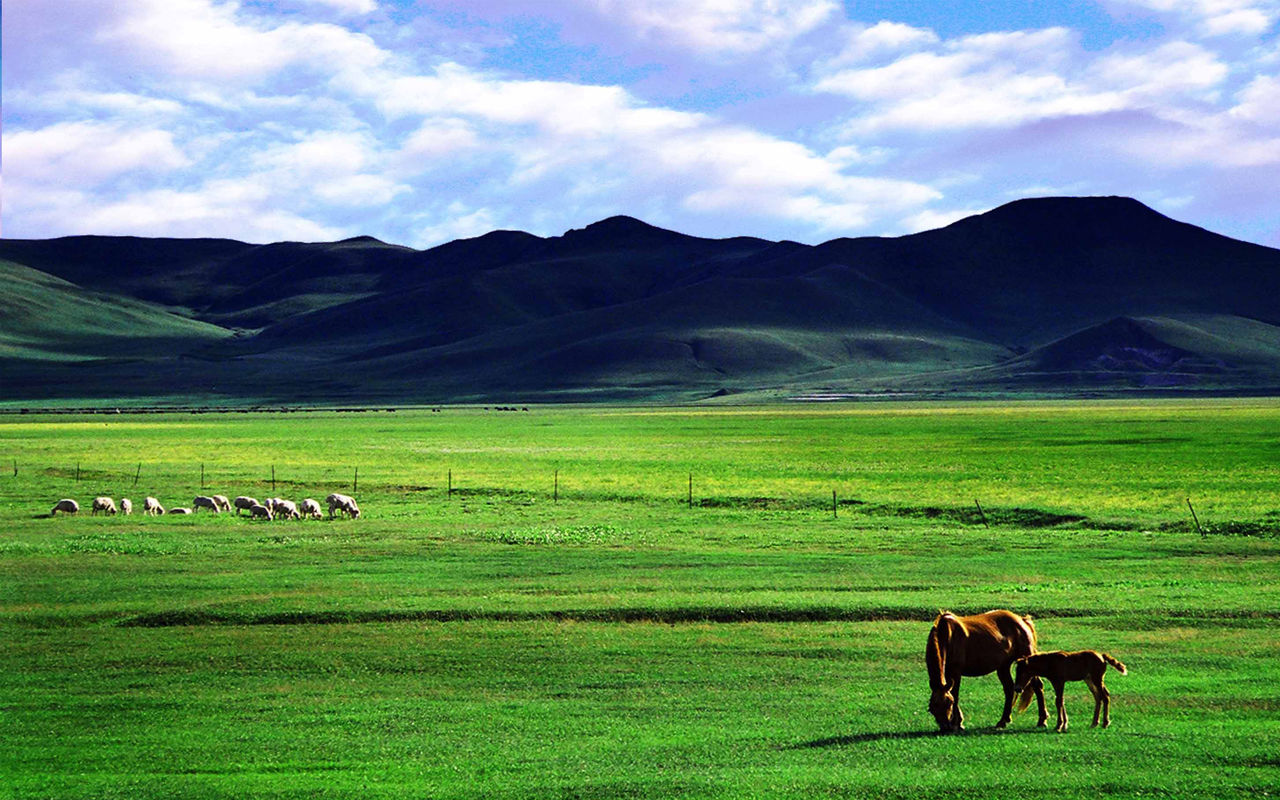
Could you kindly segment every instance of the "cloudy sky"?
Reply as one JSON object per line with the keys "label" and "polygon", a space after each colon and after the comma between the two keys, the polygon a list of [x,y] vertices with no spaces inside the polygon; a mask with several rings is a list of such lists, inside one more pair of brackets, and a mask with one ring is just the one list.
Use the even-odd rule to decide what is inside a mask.
{"label": "cloudy sky", "polygon": [[78,233],[229,237],[248,241],[329,240],[364,234],[419,248],[504,227],[551,236],[614,214],[628,214],[667,228],[705,236],[754,235],[814,243],[844,235],[895,235],[931,228],[1026,195],[1131,195],[1169,215],[1253,242],[1280,244],[1280,0],[974,0],[146,0],[7,0],[3,20],[3,235],[30,239]]}

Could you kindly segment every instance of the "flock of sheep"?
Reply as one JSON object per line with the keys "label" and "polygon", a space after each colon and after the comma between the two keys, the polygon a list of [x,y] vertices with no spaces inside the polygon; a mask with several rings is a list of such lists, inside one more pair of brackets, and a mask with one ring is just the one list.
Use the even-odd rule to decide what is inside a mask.
{"label": "flock of sheep", "polygon": [[[195,496],[191,507],[165,509],[155,497],[145,497],[142,513],[149,515],[178,514],[191,514],[202,509],[217,513],[234,509],[237,515],[247,511],[251,518],[272,519],[322,519],[321,505],[315,499],[307,498],[299,503],[279,498],[269,498],[264,504],[249,496],[238,496],[233,501],[222,495]],[[329,519],[341,514],[357,520],[361,513],[353,497],[332,492],[326,497]],[[100,496],[92,501],[91,514],[132,514],[133,504],[129,498],[122,498],[118,508],[112,497]],[[55,516],[59,513],[76,514],[80,511],[79,503],[72,499],[61,499],[53,507],[49,516]]]}

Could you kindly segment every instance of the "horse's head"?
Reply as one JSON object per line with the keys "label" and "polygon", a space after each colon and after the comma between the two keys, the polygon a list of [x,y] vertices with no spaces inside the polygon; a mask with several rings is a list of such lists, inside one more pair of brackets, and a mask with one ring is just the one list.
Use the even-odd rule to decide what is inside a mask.
{"label": "horse's head", "polygon": [[955,730],[958,726],[957,719],[957,710],[955,697],[951,691],[943,687],[938,687],[933,690],[929,704],[929,711],[934,717],[941,731],[948,732]]}

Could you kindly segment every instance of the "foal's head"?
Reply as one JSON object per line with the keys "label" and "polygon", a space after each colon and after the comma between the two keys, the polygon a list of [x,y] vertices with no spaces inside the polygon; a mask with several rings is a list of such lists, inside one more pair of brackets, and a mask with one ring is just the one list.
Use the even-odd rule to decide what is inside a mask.
{"label": "foal's head", "polygon": [[1013,693],[1018,694],[1024,692],[1028,687],[1031,682],[1037,675],[1030,663],[1030,656],[1024,656],[1015,660],[1015,672],[1013,686]]}

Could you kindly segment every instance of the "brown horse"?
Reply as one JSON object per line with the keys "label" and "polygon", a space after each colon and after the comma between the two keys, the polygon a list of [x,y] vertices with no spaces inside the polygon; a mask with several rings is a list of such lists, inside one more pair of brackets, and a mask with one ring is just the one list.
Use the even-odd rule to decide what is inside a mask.
{"label": "brown horse", "polygon": [[1109,708],[1109,693],[1103,681],[1108,664],[1112,665],[1123,675],[1128,674],[1126,666],[1111,655],[1090,650],[1072,652],[1054,651],[1035,654],[1017,659],[1015,674],[1015,691],[1024,690],[1032,679],[1047,678],[1055,690],[1058,721],[1055,731],[1062,732],[1067,731],[1068,719],[1064,703],[1064,683],[1071,681],[1084,681],[1094,696],[1095,706],[1092,727],[1098,727],[1100,715],[1102,728],[1106,728],[1110,725]]}
{"label": "brown horse", "polygon": [[[982,676],[997,671],[1004,689],[1005,699],[1003,714],[995,727],[1003,728],[1010,722],[1015,692],[1010,668],[1017,659],[1036,652],[1036,631],[1030,619],[1002,609],[971,616],[959,616],[943,611],[935,620],[928,637],[926,659],[931,691],[929,707],[942,732],[963,730],[963,717],[959,705],[961,676]],[[1023,689],[1019,710],[1027,708],[1032,692],[1037,700],[1040,726],[1046,726],[1047,716],[1042,681],[1033,677]]]}

